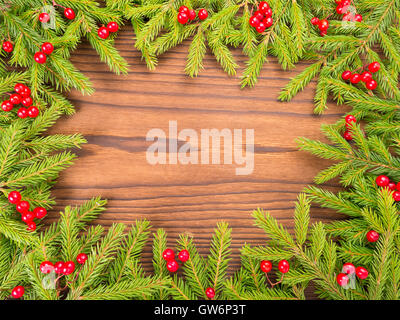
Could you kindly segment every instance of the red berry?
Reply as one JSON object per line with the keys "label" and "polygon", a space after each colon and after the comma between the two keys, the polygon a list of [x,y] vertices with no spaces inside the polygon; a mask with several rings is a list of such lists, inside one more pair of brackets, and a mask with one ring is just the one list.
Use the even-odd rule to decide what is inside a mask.
{"label": "red berry", "polygon": [[394,191],[395,191],[397,187],[396,185],[397,184],[393,182],[389,182],[388,186],[387,186],[389,190]]}
{"label": "red berry", "polygon": [[256,28],[260,23],[260,20],[258,19],[254,16],[252,16],[249,21],[249,23],[251,26]]}
{"label": "red berry", "polygon": [[320,36],[323,37],[327,35],[327,31],[325,29],[324,31],[320,31]]}
{"label": "red berry", "polygon": [[18,94],[11,94],[10,99],[9,99],[11,103],[15,105],[20,104],[22,100],[22,96]]}
{"label": "red berry", "polygon": [[361,75],[357,73],[353,74],[352,75],[350,78],[350,82],[354,84],[356,84],[360,82],[361,80]]}
{"label": "red berry", "polygon": [[311,20],[312,25],[318,25],[319,23],[319,18],[317,17],[313,17]]}
{"label": "red berry", "polygon": [[12,297],[17,299],[22,297],[24,295],[25,291],[23,286],[16,286],[12,291],[11,293]]}
{"label": "red berry", "polygon": [[263,22],[265,24],[266,28],[268,28],[272,26],[273,24],[273,19],[272,17],[268,17],[264,19]]}
{"label": "red berry", "polygon": [[369,273],[368,272],[364,267],[357,267],[356,270],[356,274],[358,278],[362,279],[362,280],[367,278]]}
{"label": "red berry", "polygon": [[36,207],[33,211],[33,213],[37,219],[41,219],[45,217],[47,213],[47,210],[45,208],[41,207]]}
{"label": "red berry", "polygon": [[266,25],[265,24],[262,20],[256,28],[256,31],[259,33],[263,33],[265,31],[266,27]]}
{"label": "red berry", "polygon": [[321,19],[318,26],[321,31],[326,31],[329,27],[329,22],[325,19],[322,20]]}
{"label": "red berry", "polygon": [[1,106],[2,110],[7,112],[12,110],[14,106],[11,102],[12,101],[7,100],[5,101],[3,101]]}
{"label": "red berry", "polygon": [[35,217],[36,216],[32,213],[34,212],[26,211],[28,212],[22,213],[21,218],[22,221],[27,224],[32,223]]}
{"label": "red berry", "polygon": [[173,250],[171,249],[166,249],[165,251],[164,249],[163,255],[163,259],[167,261],[171,261],[175,259],[175,255]]}
{"label": "red berry", "polygon": [[287,273],[289,271],[290,267],[289,262],[286,260],[281,260],[278,264],[278,268],[280,272],[285,273]]}
{"label": "red berry", "polygon": [[363,19],[361,14],[356,14],[354,18],[354,21],[359,22],[361,22]]}
{"label": "red berry", "polygon": [[272,9],[270,8],[268,8],[264,14],[265,17],[272,17]]}
{"label": "red berry", "polygon": [[255,17],[259,20],[260,20],[260,21],[264,19],[264,14],[262,12],[258,11],[257,11],[252,15]]}
{"label": "red berry", "polygon": [[342,271],[343,273],[348,274],[352,274],[354,273],[356,269],[354,265],[351,263],[345,263],[343,266]]}
{"label": "red berry", "polygon": [[72,20],[75,18],[75,13],[73,9],[71,8],[65,8],[64,13],[64,15],[67,19]]}
{"label": "red berry", "polygon": [[185,13],[181,12],[179,13],[178,14],[177,19],[180,24],[186,24],[188,22],[189,18],[187,14]]}
{"label": "red berry", "polygon": [[28,116],[28,112],[26,108],[22,107],[20,108],[19,108],[17,112],[17,116],[22,119],[26,118]]}
{"label": "red berry", "polygon": [[11,191],[8,195],[8,199],[10,203],[14,204],[18,204],[21,200],[21,194],[17,191]]}
{"label": "red berry", "polygon": [[25,201],[20,201],[16,206],[16,210],[21,213],[24,213],[28,211],[30,207],[30,206],[29,202]]}
{"label": "red berry", "polygon": [[85,253],[82,253],[78,254],[78,255],[76,259],[79,264],[83,264],[87,261],[88,257]]}
{"label": "red berry", "polygon": [[105,27],[100,27],[98,30],[98,36],[103,39],[104,39],[108,38],[109,34],[109,30]]}
{"label": "red berry", "polygon": [[196,18],[196,14],[195,10],[191,9],[190,9],[187,14],[188,14],[189,20],[194,20]]}
{"label": "red berry", "polygon": [[54,269],[54,264],[49,261],[45,261],[40,264],[40,271],[45,274],[51,273]]}
{"label": "red berry", "polygon": [[272,268],[272,264],[271,261],[263,260],[260,264],[260,268],[262,272],[266,273],[270,272]]}
{"label": "red berry", "polygon": [[27,107],[31,106],[33,102],[32,98],[28,96],[28,97],[23,98],[21,102],[23,106]]}
{"label": "red berry", "polygon": [[186,262],[189,258],[190,256],[188,251],[187,250],[183,250],[179,252],[178,257],[181,260],[179,261]]}
{"label": "red berry", "polygon": [[383,175],[381,175],[376,178],[376,184],[381,187],[387,186],[389,184],[390,180],[387,176]]}
{"label": "red berry", "polygon": [[266,1],[262,1],[259,3],[258,10],[265,15],[268,10],[269,9],[270,9],[269,5]]}
{"label": "red berry", "polygon": [[374,242],[378,241],[379,237],[379,233],[374,230],[370,230],[366,235],[367,240],[370,242]]}
{"label": "red berry", "polygon": [[182,13],[182,12],[186,14],[188,14],[189,10],[187,6],[182,5],[179,9],[179,12]]}
{"label": "red berry", "polygon": [[109,22],[107,25],[107,28],[109,32],[117,32],[119,30],[119,26],[117,22],[111,21],[113,22]]}
{"label": "red berry", "polygon": [[35,231],[36,229],[36,223],[32,221],[33,222],[29,222],[27,225],[27,230],[30,231]]}
{"label": "red berry", "polygon": [[392,195],[395,202],[396,200],[396,202],[400,201],[400,191],[394,191]]}
{"label": "red berry", "polygon": [[213,288],[209,287],[210,288],[207,288],[205,292],[207,297],[210,299],[213,299],[215,296],[215,290]]}
{"label": "red berry", "polygon": [[398,182],[396,186],[397,190],[400,191],[400,182]]}
{"label": "red berry", "polygon": [[75,268],[75,263],[72,261],[69,261],[65,262],[65,263],[63,267],[62,272],[65,275],[69,275],[74,272]]}
{"label": "red berry", "polygon": [[22,89],[21,93],[20,93],[23,98],[28,97],[31,95],[31,91],[27,86],[23,86],[25,87]]}
{"label": "red berry", "polygon": [[34,56],[34,59],[37,63],[42,64],[46,62],[47,58],[45,54],[43,52],[39,51],[40,52],[36,52]]}
{"label": "red berry", "polygon": [[21,94],[23,90],[25,87],[25,85],[21,83],[17,83],[14,87],[14,91],[17,93]]}
{"label": "red berry", "polygon": [[342,14],[344,14],[344,9],[343,5],[339,4],[338,6],[337,4],[336,11],[337,13],[341,15]]}
{"label": "red berry", "polygon": [[208,17],[208,13],[206,9],[200,9],[198,13],[198,16],[200,20],[204,20]]}
{"label": "red berry", "polygon": [[50,19],[50,15],[48,13],[44,12],[43,12],[41,13],[40,13],[39,17],[39,21],[41,21],[43,23],[47,23]]}
{"label": "red berry", "polygon": [[32,106],[28,108],[28,116],[32,118],[34,118],[38,116],[39,114],[39,110],[36,106]]}
{"label": "red berry", "polygon": [[346,139],[344,140],[350,141],[354,138],[353,137],[350,131],[346,130],[343,135],[343,137]]}
{"label": "red berry", "polygon": [[58,262],[54,265],[54,270],[56,274],[61,274],[64,267],[64,262],[60,261]]}
{"label": "red berry", "polygon": [[349,124],[354,122],[355,124],[356,120],[356,118],[352,115],[350,114],[345,117],[345,122]]}
{"label": "red berry", "polygon": [[174,273],[172,272],[176,272],[179,268],[179,267],[178,263],[174,260],[169,260],[171,261],[168,261],[166,266],[168,271]]}
{"label": "red berry", "polygon": [[368,68],[370,72],[374,73],[380,70],[380,63],[378,62],[371,62],[373,63],[369,64]]}
{"label": "red berry", "polygon": [[349,279],[347,275],[343,273],[339,273],[336,278],[337,283],[341,286],[342,286],[342,287],[347,285],[349,281]]}
{"label": "red berry", "polygon": [[9,41],[4,41],[2,46],[4,51],[8,52],[9,53],[13,51],[13,44]]}
{"label": "red berry", "polygon": [[366,88],[370,90],[373,90],[377,88],[377,82],[373,79],[369,80],[366,84]]}
{"label": "red berry", "polygon": [[370,72],[366,71],[364,71],[361,75],[361,81],[366,82],[370,81],[371,79],[372,81],[372,74]]}
{"label": "red berry", "polygon": [[45,53],[47,55],[51,54],[54,50],[54,46],[50,43],[48,42],[46,42],[42,44],[41,48],[43,53]]}

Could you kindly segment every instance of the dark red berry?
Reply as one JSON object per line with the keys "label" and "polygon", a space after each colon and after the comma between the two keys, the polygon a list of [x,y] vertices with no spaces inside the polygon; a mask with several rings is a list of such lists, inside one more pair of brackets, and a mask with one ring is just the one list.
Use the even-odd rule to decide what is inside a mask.
{"label": "dark red berry", "polygon": [[171,261],[168,261],[166,266],[168,271],[173,273],[177,271],[179,268],[179,267],[178,263],[174,260],[169,260]]}
{"label": "dark red berry", "polygon": [[108,38],[109,34],[109,30],[105,27],[100,27],[98,30],[98,36],[103,39],[104,39]]}
{"label": "dark red berry", "polygon": [[54,266],[54,270],[56,274],[62,274],[62,271],[64,267],[64,262],[62,261],[57,262]]}
{"label": "dark red berry", "polygon": [[75,13],[73,9],[71,8],[65,8],[64,13],[64,15],[67,19],[72,20],[75,18]]}
{"label": "dark red berry", "polygon": [[374,230],[370,230],[366,235],[367,240],[370,242],[375,242],[379,240],[379,233]]}
{"label": "dark red berry", "polygon": [[327,35],[327,31],[325,30],[321,31],[320,32],[320,36],[323,37]]}
{"label": "dark red berry", "polygon": [[28,97],[23,98],[21,102],[23,106],[27,107],[31,106],[33,102],[32,98],[28,96]]}
{"label": "dark red berry", "polygon": [[38,116],[39,114],[39,110],[36,106],[32,106],[28,108],[28,116],[32,118],[34,118]]}
{"label": "dark red berry", "polygon": [[181,260],[179,261],[186,262],[190,257],[189,252],[187,250],[183,250],[179,252],[178,257]]}
{"label": "dark red berry", "polygon": [[271,271],[272,267],[272,263],[271,261],[263,260],[260,264],[260,268],[262,272],[267,273]]}
{"label": "dark red berry", "polygon": [[14,91],[17,93],[21,94],[25,86],[25,85],[21,83],[17,83],[14,87]]}
{"label": "dark red berry", "polygon": [[28,201],[20,201],[16,206],[16,210],[20,213],[25,213],[29,211],[30,205]]}
{"label": "dark red berry", "polygon": [[314,25],[318,25],[319,23],[319,18],[317,17],[313,17],[311,20],[311,24]]}
{"label": "dark red berry", "polygon": [[215,290],[213,288],[209,287],[208,289],[207,287],[205,294],[206,292],[206,296],[210,299],[213,299],[215,296]]}
{"label": "dark red berry", "polygon": [[269,5],[266,1],[262,1],[259,3],[258,10],[265,15],[267,13],[268,9],[270,9]]}
{"label": "dark red berry", "polygon": [[54,264],[49,261],[45,261],[40,264],[40,271],[45,274],[51,273],[54,269]]}
{"label": "dark red berry", "polygon": [[48,13],[44,12],[43,12],[39,14],[39,21],[43,23],[47,23],[50,19],[50,15]]}
{"label": "dark red berry", "polygon": [[9,99],[12,104],[16,105],[20,104],[22,100],[22,96],[19,94],[11,94],[10,99]]}
{"label": "dark red berry", "polygon": [[347,285],[349,281],[349,279],[347,275],[343,273],[339,273],[336,278],[337,283],[341,286],[342,286],[342,287]]}
{"label": "dark red berry", "polygon": [[35,214],[34,216],[33,212],[28,211],[21,214],[21,219],[24,223],[28,224],[32,222],[33,222],[33,221],[35,217]]}
{"label": "dark red berry", "polygon": [[272,9],[270,8],[268,8],[264,14],[264,15],[267,19],[267,17],[272,17]]}
{"label": "dark red berry", "polygon": [[351,71],[347,70],[343,72],[342,75],[342,79],[346,81],[347,80],[349,80],[352,75]]}
{"label": "dark red berry", "polygon": [[368,273],[367,269],[366,269],[363,267],[357,267],[356,270],[356,274],[359,279],[363,279],[362,280],[367,278],[369,273]]}
{"label": "dark red berry", "polygon": [[62,272],[64,275],[68,275],[73,273],[75,269],[75,263],[72,261],[67,261],[66,263],[65,261],[64,268],[63,266]]}
{"label": "dark red berry", "polygon": [[8,199],[10,203],[14,204],[18,204],[21,200],[21,194],[17,191],[11,191],[8,195]]}
{"label": "dark red berry", "polygon": [[37,219],[41,219],[45,217],[47,214],[47,210],[45,208],[41,207],[36,207],[33,211],[34,214]]}
{"label": "dark red berry", "polygon": [[374,73],[380,70],[380,63],[378,62],[371,62],[373,63],[369,64],[368,68],[370,72]]}
{"label": "dark red berry", "polygon": [[273,24],[273,19],[272,17],[268,17],[264,19],[263,22],[265,24],[266,28],[268,28],[272,26]]}
{"label": "dark red berry", "polygon": [[2,110],[7,112],[12,110],[14,106],[15,105],[10,102],[12,101],[7,100],[5,101],[3,101],[1,106]]}
{"label": "dark red berry", "polygon": [[366,84],[366,88],[370,90],[373,90],[377,88],[377,82],[373,79],[369,80]]}
{"label": "dark red berry", "polygon": [[208,17],[208,13],[206,9],[200,9],[198,13],[198,16],[200,20],[204,20]]}
{"label": "dark red berry", "polygon": [[27,86],[23,86],[25,87],[22,89],[21,93],[20,93],[23,98],[28,97],[31,95],[31,91]]}
{"label": "dark red berry", "polygon": [[324,19],[320,20],[320,21],[318,26],[320,30],[321,31],[325,31],[329,28],[329,24],[328,20]]}
{"label": "dark red berry", "polygon": [[173,250],[168,248],[169,249],[164,250],[163,255],[163,259],[166,261],[170,261],[175,259],[175,254]]}
{"label": "dark red berry", "polygon": [[107,25],[107,28],[109,32],[117,32],[119,30],[119,26],[117,22],[111,21],[113,22],[109,22]]}
{"label": "dark red berry", "polygon": [[184,12],[182,13],[188,14],[189,10],[187,6],[182,5],[183,6],[180,6],[179,11],[180,13]]}
{"label": "dark red berry", "polygon": [[189,18],[187,14],[185,13],[181,12],[179,13],[178,14],[177,19],[180,24],[186,24],[188,22]]}
{"label": "dark red berry", "polygon": [[278,268],[280,272],[285,273],[287,273],[289,271],[290,267],[289,262],[286,260],[281,260],[278,264]]}
{"label": "dark red berry", "polygon": [[49,42],[46,42],[42,44],[41,48],[43,53],[45,53],[47,55],[51,54],[54,50],[54,46]]}
{"label": "dark red berry", "polygon": [[392,182],[389,182],[388,186],[387,186],[389,190],[394,191],[395,191],[397,187],[396,183]]}
{"label": "dark red berry", "polygon": [[346,130],[343,135],[343,137],[346,139],[344,140],[350,141],[354,138],[353,137],[350,131]]}
{"label": "dark red berry", "polygon": [[350,78],[350,82],[353,84],[356,84],[360,82],[361,80],[361,75],[357,73],[353,74],[352,75]]}
{"label": "dark red berry", "polygon": [[17,112],[17,116],[22,119],[26,118],[28,115],[28,110],[24,107],[20,107],[22,108],[19,108]]}
{"label": "dark red berry", "polygon": [[37,63],[42,64],[46,62],[47,58],[45,54],[46,53],[44,53],[40,51],[38,52],[36,52],[34,56],[34,59]]}
{"label": "dark red berry", "polygon": [[258,11],[257,11],[252,15],[255,17],[259,20],[262,21],[264,18],[264,14],[262,12]]}
{"label": "dark red berry", "polygon": [[79,264],[83,264],[87,261],[88,257],[85,253],[81,253],[80,254],[79,253],[77,257],[77,261]]}
{"label": "dark red berry", "polygon": [[29,222],[27,225],[27,231],[35,231],[37,226],[36,227],[36,223],[32,221],[33,222]]}
{"label": "dark red berry", "polygon": [[261,21],[256,28],[256,31],[259,33],[263,33],[265,31],[266,27],[265,23],[262,21]]}
{"label": "dark red berry", "polygon": [[354,273],[356,269],[354,265],[351,263],[345,263],[343,266],[342,271],[343,273],[348,274],[352,274]]}
{"label": "dark red berry", "polygon": [[364,71],[361,75],[361,81],[366,82],[370,81],[371,79],[372,81],[372,74],[370,72],[366,71]]}
{"label": "dark red berry", "polygon": [[12,291],[11,293],[12,297],[17,299],[22,297],[24,295],[25,291],[23,286],[16,286]]}
{"label": "dark red berry", "polygon": [[13,51],[13,44],[9,41],[4,41],[2,46],[4,51],[8,52],[9,53]]}
{"label": "dark red berry", "polygon": [[254,16],[253,16],[249,19],[249,23],[251,26],[256,28],[260,23],[260,20],[258,19]]}
{"label": "dark red berry", "polygon": [[381,175],[376,178],[376,184],[381,187],[387,186],[389,184],[390,180],[387,176],[383,175]]}
{"label": "dark red berry", "polygon": [[189,20],[194,20],[196,18],[196,14],[195,10],[191,9],[190,9],[187,14],[188,14]]}
{"label": "dark red berry", "polygon": [[399,202],[400,200],[400,191],[394,191],[392,195],[394,200],[394,201]]}

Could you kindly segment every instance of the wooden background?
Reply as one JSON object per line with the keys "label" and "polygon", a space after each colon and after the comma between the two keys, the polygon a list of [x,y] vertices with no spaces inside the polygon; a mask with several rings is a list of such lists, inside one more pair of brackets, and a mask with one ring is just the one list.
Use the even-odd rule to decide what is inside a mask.
{"label": "wooden background", "polygon": [[[108,227],[115,222],[132,223],[137,219],[147,218],[154,228],[165,228],[172,246],[179,233],[188,232],[193,235],[201,253],[206,254],[213,229],[218,221],[227,221],[232,228],[233,268],[239,267],[239,250],[245,243],[264,244],[266,239],[262,231],[254,227],[251,212],[258,207],[268,210],[282,223],[291,229],[294,203],[299,192],[308,185],[319,170],[326,167],[328,163],[298,150],[294,141],[296,137],[302,136],[324,140],[319,128],[322,123],[334,123],[346,110],[333,104],[324,116],[313,116],[314,83],[289,103],[278,102],[277,98],[281,88],[307,64],[301,62],[294,71],[282,71],[274,57],[264,67],[257,86],[253,89],[240,90],[239,77],[229,77],[221,69],[212,55],[208,54],[204,61],[205,69],[198,78],[191,79],[183,74],[188,47],[188,43],[175,48],[160,58],[158,68],[152,72],[148,71],[133,43],[133,33],[127,26],[119,34],[116,45],[131,66],[129,76],[118,76],[111,73],[89,44],[82,44],[72,58],[73,63],[93,81],[97,93],[86,98],[75,92],[71,92],[70,97],[77,108],[77,115],[61,118],[50,133],[82,133],[89,142],[78,152],[79,157],[74,166],[63,172],[53,192],[58,204],[48,220],[53,221],[66,205],[80,204],[91,197],[99,195],[109,200],[108,209],[96,222]],[[235,176],[236,165],[149,165],[144,154],[151,143],[144,139],[151,128],[160,128],[168,132],[168,123],[171,119],[178,121],[178,130],[191,127],[199,132],[201,128],[255,129],[255,170],[250,176]],[[331,211],[313,207],[312,219],[326,221],[340,216]],[[151,243],[146,248],[143,261],[146,268],[151,271]],[[235,50],[235,57],[241,67],[238,76],[243,70],[245,59],[240,50]],[[338,185],[331,184],[332,190],[338,190]]]}

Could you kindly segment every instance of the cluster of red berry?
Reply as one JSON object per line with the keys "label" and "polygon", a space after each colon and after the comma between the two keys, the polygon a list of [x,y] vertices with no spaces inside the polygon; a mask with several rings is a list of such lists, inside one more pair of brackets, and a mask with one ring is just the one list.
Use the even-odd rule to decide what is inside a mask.
{"label": "cluster of red berry", "polygon": [[272,10],[269,5],[266,1],[261,1],[259,4],[258,9],[250,18],[249,23],[251,26],[255,28],[258,33],[262,33],[266,30],[265,29],[270,27],[273,25]]}
{"label": "cluster of red berry", "polygon": [[[372,77],[372,73],[377,73],[380,69],[380,63],[375,61],[375,62],[370,63],[368,66],[368,71],[366,70],[361,73],[353,72],[347,70],[342,73],[342,79],[346,81],[347,80],[351,80],[349,81],[353,84],[357,84],[361,81],[365,83],[367,89],[372,90],[376,89],[377,85],[377,83]],[[362,69],[363,70],[365,69],[365,65]]]}
{"label": "cluster of red berry", "polygon": [[339,15],[343,15],[343,20],[346,21],[352,21],[361,22],[363,18],[362,19],[362,15],[358,14],[353,15],[352,11],[350,9],[351,1],[349,0],[335,0],[335,1],[337,4],[336,11]]}
{"label": "cluster of red berry", "polygon": [[113,33],[118,31],[119,27],[118,23],[113,21],[107,24],[107,27],[103,26],[98,29],[98,35],[101,39],[105,39],[108,38],[110,32]]}
{"label": "cluster of red berry", "polygon": [[[75,264],[73,261],[69,261],[63,262],[64,261],[59,261],[54,264],[49,261],[45,261],[40,264],[40,271],[45,274],[48,274],[54,271],[56,274],[63,275],[68,275],[72,274],[75,270]],[[85,253],[80,253],[79,255],[78,253],[76,260],[79,264],[83,265],[87,261],[88,257]]]}
{"label": "cluster of red berry", "polygon": [[[189,8],[185,6],[181,6],[179,9],[179,11],[177,17],[177,21],[181,24],[186,24],[189,20],[191,21],[195,19],[196,18],[196,14],[195,10]],[[208,11],[205,9],[200,9],[198,13],[198,16],[200,20],[205,20],[208,16]]]}
{"label": "cluster of red berry", "polygon": [[[286,260],[280,260],[278,264],[278,270],[282,273],[284,274],[288,272],[290,268],[290,265],[288,261]],[[260,264],[260,269],[265,273],[269,273],[272,269],[272,262],[267,260],[263,260]]]}
{"label": "cluster of red berry", "polygon": [[326,19],[321,19],[321,21],[318,17],[314,17],[311,19],[311,23],[314,25],[317,25],[320,31],[320,35],[323,36],[325,36],[329,27],[329,21]]}
{"label": "cluster of red berry", "polygon": [[54,48],[52,44],[48,42],[44,42],[41,47],[41,51],[36,52],[34,55],[34,59],[37,63],[42,64],[46,62],[47,60],[47,55],[50,55],[54,50]]}
{"label": "cluster of red berry", "polygon": [[350,279],[348,275],[353,275],[355,272],[355,274],[359,279],[363,280],[367,278],[369,274],[367,270],[363,267],[360,266],[356,268],[352,263],[345,263],[342,269],[342,273],[339,273],[336,278],[337,283],[341,286],[345,286],[349,283]]}
{"label": "cluster of red berry", "polygon": [[[25,84],[17,83],[14,88],[15,93],[10,94],[10,98],[2,102],[1,106],[2,110],[8,112],[13,109],[15,105],[22,104],[24,107],[19,108],[17,112],[18,117],[22,119],[27,117],[36,118],[39,114],[39,110],[36,106],[32,106],[33,101],[31,97],[31,90]],[[24,108],[28,106],[30,108]]]}
{"label": "cluster of red berry", "polygon": [[389,190],[393,191],[392,195],[394,200],[397,202],[400,201],[400,182],[396,184],[395,182],[389,180],[391,179],[385,175],[381,175],[376,178],[376,184],[380,187],[388,188]]}
{"label": "cluster of red berry", "polygon": [[[166,268],[167,266],[168,271],[172,272],[176,272],[179,268],[178,262],[177,262],[175,258],[175,254],[173,250],[169,248],[167,248],[163,253],[163,258],[167,263]],[[190,258],[189,252],[187,250],[183,250],[178,253],[178,259],[184,263]]]}
{"label": "cluster of red berry", "polygon": [[21,215],[21,220],[27,224],[27,231],[34,231],[36,228],[36,224],[34,221],[35,218],[40,219],[44,218],[47,214],[47,210],[42,207],[36,207],[33,211],[29,211],[30,205],[28,201],[21,201],[21,194],[17,191],[11,191],[8,196],[9,202],[16,205],[16,209]]}

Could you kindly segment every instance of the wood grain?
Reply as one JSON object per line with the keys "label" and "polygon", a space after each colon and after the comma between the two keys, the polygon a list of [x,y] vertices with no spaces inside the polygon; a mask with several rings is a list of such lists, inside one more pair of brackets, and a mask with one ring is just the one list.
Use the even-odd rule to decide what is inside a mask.
{"label": "wood grain", "polygon": [[[173,49],[160,58],[158,67],[154,72],[148,71],[133,43],[133,32],[128,28],[123,28],[115,44],[131,66],[128,76],[118,76],[111,73],[87,43],[82,44],[72,58],[73,63],[92,80],[97,93],[89,97],[72,92],[68,95],[78,109],[76,115],[60,119],[51,133],[82,133],[89,142],[78,152],[79,157],[74,166],[64,171],[54,189],[57,205],[50,215],[49,222],[57,219],[59,211],[67,205],[80,204],[91,197],[99,195],[109,200],[108,209],[96,222],[108,227],[115,222],[132,223],[137,219],[147,218],[154,228],[165,228],[169,235],[170,245],[174,243],[179,233],[188,232],[194,236],[201,253],[207,253],[213,229],[218,221],[227,221],[233,229],[233,255],[232,268],[239,265],[239,250],[245,243],[263,244],[266,238],[262,231],[254,227],[251,212],[258,207],[268,210],[282,223],[291,230],[294,203],[299,192],[312,181],[317,172],[329,164],[297,149],[295,138],[301,136],[324,140],[319,128],[322,123],[333,123],[345,112],[344,108],[331,104],[328,112],[322,116],[312,115],[315,82],[289,103],[278,102],[277,98],[280,90],[290,79],[308,64],[300,63],[296,69],[291,71],[282,71],[276,59],[270,58],[263,70],[256,88],[240,90],[239,77],[229,77],[222,71],[212,55],[207,53],[204,63],[204,69],[199,77],[192,79],[183,74],[189,43]],[[255,129],[255,168],[253,174],[246,176],[235,176],[236,165],[149,165],[144,154],[151,143],[144,139],[151,128],[167,129],[169,120],[177,120],[179,129],[192,128],[199,132],[201,128]],[[312,220],[328,221],[341,217],[330,210],[312,207]],[[151,243],[146,248],[143,261],[147,269],[151,270]],[[234,50],[235,57],[240,66],[238,76],[243,71],[245,59],[240,50]],[[334,183],[328,186],[335,191],[339,187]]]}

